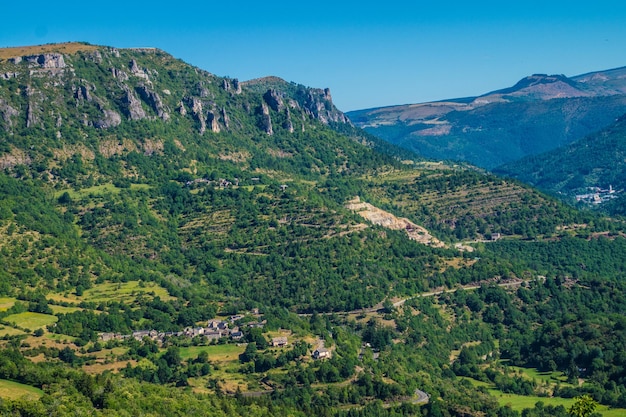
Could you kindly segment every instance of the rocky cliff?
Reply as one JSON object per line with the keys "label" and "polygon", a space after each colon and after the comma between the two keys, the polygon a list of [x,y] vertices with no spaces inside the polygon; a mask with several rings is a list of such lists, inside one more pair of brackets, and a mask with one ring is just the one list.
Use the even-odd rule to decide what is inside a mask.
{"label": "rocky cliff", "polygon": [[[60,44],[39,47],[0,49],[0,139],[7,139],[0,152],[17,155],[19,150],[29,153],[27,141],[17,139],[34,135],[45,137],[57,147],[66,147],[80,138],[119,135],[130,129],[156,130],[175,129],[183,136],[194,135],[200,136],[237,134],[278,136],[293,135],[314,129],[316,125],[350,124],[345,115],[334,107],[329,90],[309,88],[273,78],[246,82],[217,76],[183,62],[158,49],[121,49],[81,44]],[[5,166],[12,161],[25,161],[24,157],[5,158]]]}

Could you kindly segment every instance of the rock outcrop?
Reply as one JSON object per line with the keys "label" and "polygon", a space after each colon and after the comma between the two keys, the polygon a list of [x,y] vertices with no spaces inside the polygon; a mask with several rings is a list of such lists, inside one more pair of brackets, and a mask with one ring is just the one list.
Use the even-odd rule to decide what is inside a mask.
{"label": "rock outcrop", "polygon": [[273,89],[269,89],[264,95],[263,97],[268,106],[274,110],[278,112],[282,111],[284,104],[281,95],[277,91]]}
{"label": "rock outcrop", "polygon": [[233,80],[233,85],[234,93],[237,94],[241,94],[242,90],[239,80],[236,78],[234,79]]}
{"label": "rock outcrop", "polygon": [[90,102],[92,101],[92,97],[90,93],[90,88],[85,85],[79,85],[75,90],[74,96],[76,100],[81,101],[85,101]]}
{"label": "rock outcrop", "polygon": [[222,120],[226,129],[229,129],[230,127],[230,119],[227,113],[226,114],[226,109],[223,107],[222,106],[221,112]]}
{"label": "rock outcrop", "polygon": [[341,111],[337,110],[333,104],[330,89],[326,88],[327,89],[309,89],[307,96],[304,103],[304,108],[305,112],[325,124],[329,124],[331,122],[350,124],[349,120]]}
{"label": "rock outcrop", "polygon": [[128,74],[125,72],[116,68],[112,68],[110,69],[114,78],[120,81],[127,81],[129,78]]}
{"label": "rock outcrop", "polygon": [[9,129],[13,127],[13,118],[19,115],[19,112],[5,101],[0,98],[0,113],[1,119],[3,123],[3,127],[5,131],[9,131]]}
{"label": "rock outcrop", "polygon": [[102,129],[106,129],[110,128],[115,127],[121,124],[121,118],[120,114],[112,110],[104,109],[103,112],[103,117],[95,122],[93,123],[94,127]]}
{"label": "rock outcrop", "polygon": [[29,63],[29,67],[33,67],[37,66],[43,69],[61,69],[66,67],[66,64],[63,55],[58,53],[48,53],[45,54],[26,56],[22,58]]}
{"label": "rock outcrop", "polygon": [[193,115],[196,120],[200,123],[200,127],[199,132],[201,136],[206,130],[206,122],[205,118],[203,114],[203,109],[202,102],[199,98],[195,97],[191,97],[189,100]]}
{"label": "rock outcrop", "polygon": [[392,214],[368,203],[364,202],[363,203],[358,196],[346,203],[346,208],[355,212],[372,223],[391,230],[404,230],[409,238],[423,244],[435,247],[445,247],[445,244],[433,236],[424,228],[416,224],[405,218],[399,218]]}
{"label": "rock outcrop", "polygon": [[149,77],[147,73],[142,69],[138,66],[137,62],[134,59],[130,61],[129,66],[129,67],[131,74],[137,77],[142,78],[148,81],[149,81]]}
{"label": "rock outcrop", "polygon": [[294,131],[293,122],[292,124],[290,109],[289,111],[289,107],[286,107],[285,109],[286,119],[284,123],[283,122],[283,127],[291,133],[295,132]]}
{"label": "rock outcrop", "polygon": [[261,113],[260,128],[264,130],[267,135],[273,135],[273,130],[271,117],[268,105],[264,101],[261,104]]}
{"label": "rock outcrop", "polygon": [[123,101],[125,108],[126,115],[132,120],[140,120],[146,118],[145,112],[141,105],[141,101],[137,97],[135,93],[127,86],[123,85],[124,94]]}
{"label": "rock outcrop", "polygon": [[157,113],[158,117],[165,121],[169,120],[170,116],[168,112],[166,112],[162,100],[159,95],[155,92],[151,90],[146,86],[142,84],[137,87],[137,90],[144,101],[150,105],[153,110]]}
{"label": "rock outcrop", "polygon": [[207,114],[207,123],[209,127],[210,127],[212,132],[217,133],[219,133],[221,130],[218,122],[217,117],[214,112],[210,111]]}

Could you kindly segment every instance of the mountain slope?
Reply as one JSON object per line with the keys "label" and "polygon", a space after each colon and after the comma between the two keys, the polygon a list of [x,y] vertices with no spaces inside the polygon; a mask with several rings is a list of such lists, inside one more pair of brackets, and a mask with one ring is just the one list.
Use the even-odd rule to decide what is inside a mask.
{"label": "mountain slope", "polygon": [[423,156],[436,159],[463,160],[482,167],[491,168],[526,156],[544,152],[562,146],[609,125],[626,111],[624,67],[570,78],[560,75],[537,74],[524,78],[512,87],[469,98],[355,111],[347,113],[351,120],[358,126],[390,142],[412,150]]}
{"label": "mountain slope", "polygon": [[[509,385],[510,373],[499,364],[501,356],[516,365],[555,367],[576,382],[583,375],[588,383],[566,387],[569,398],[590,388],[612,407],[624,405],[619,358],[623,358],[623,274],[626,257],[623,223],[588,211],[578,211],[515,180],[505,180],[470,166],[422,161],[351,126],[332,105],[329,92],[271,78],[243,82],[213,75],[153,49],[119,49],[80,44],[68,44],[0,51],[0,164],[0,375],[12,382],[35,388],[40,400],[0,400],[0,415],[120,415],[382,415],[513,415],[510,410],[457,375]],[[559,328],[576,329],[576,349],[562,355]],[[544,353],[533,343],[546,337],[558,350]],[[525,393],[546,395],[546,386],[524,387]],[[539,405],[548,414],[558,416],[549,405]],[[602,338],[597,330],[616,332]]]}
{"label": "mountain slope", "polygon": [[[504,165],[494,169],[496,173],[516,178],[552,193],[563,195],[573,202],[576,195],[594,195],[599,193],[594,189],[608,189],[612,187],[615,192],[611,194],[605,193],[608,200],[622,197],[616,201],[608,201],[610,210],[624,213],[622,192],[626,187],[626,117],[623,116],[610,126],[600,132],[588,136],[565,147],[559,148],[550,152],[525,158],[510,164]],[[579,200],[590,200],[590,198],[579,198]],[[603,203],[604,208],[608,206]]]}

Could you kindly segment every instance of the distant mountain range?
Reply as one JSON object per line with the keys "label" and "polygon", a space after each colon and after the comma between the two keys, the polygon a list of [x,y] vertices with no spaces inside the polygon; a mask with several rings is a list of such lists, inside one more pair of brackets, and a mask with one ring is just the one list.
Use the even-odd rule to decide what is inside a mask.
{"label": "distant mountain range", "polygon": [[440,160],[462,160],[489,169],[528,156],[546,152],[571,143],[591,133],[596,132],[612,124],[617,118],[626,113],[626,67],[590,73],[569,78],[563,75],[534,74],[523,79],[511,87],[474,97],[353,111],[346,113],[353,123],[371,133],[390,142],[414,151],[423,156]]}

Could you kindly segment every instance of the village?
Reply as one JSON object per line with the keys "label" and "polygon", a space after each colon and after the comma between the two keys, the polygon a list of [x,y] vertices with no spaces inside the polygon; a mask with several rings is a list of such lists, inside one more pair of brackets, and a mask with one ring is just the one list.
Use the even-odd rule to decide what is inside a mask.
{"label": "village", "polygon": [[[235,323],[245,317],[242,315],[232,315],[226,320],[210,319],[205,327],[200,326],[196,327],[187,327],[183,330],[178,332],[160,332],[156,330],[141,330],[135,331],[130,334],[110,333],[101,333],[98,335],[101,342],[107,342],[113,340],[122,340],[134,339],[138,341],[142,341],[147,338],[162,345],[170,338],[175,337],[189,338],[202,337],[206,338],[209,343],[216,343],[220,340],[224,340],[229,339],[233,341],[239,341],[245,336],[240,327]],[[311,354],[312,358],[318,360],[332,357],[331,351],[324,346],[324,342],[320,341],[319,345]],[[281,348],[289,345],[289,341],[287,336],[278,336],[271,339],[269,343],[270,347]],[[248,328],[263,328],[267,322],[266,320],[247,322],[244,326]],[[258,311],[254,311],[255,316],[259,317]]]}
{"label": "village", "polygon": [[621,191],[614,190],[611,184],[608,189],[603,189],[599,187],[589,187],[588,189],[591,193],[576,195],[575,197],[577,202],[581,202],[589,204],[593,204],[598,205],[604,203],[613,199],[617,198],[617,193],[618,195]]}
{"label": "village", "polygon": [[[183,337],[192,338],[200,336],[205,338],[210,342],[219,340],[223,338],[228,338],[236,341],[242,339],[244,335],[240,328],[235,322],[245,317],[241,315],[233,315],[226,320],[210,319],[205,327],[186,327],[183,331],[175,332],[160,332],[156,330],[138,330],[130,334],[108,333],[100,333],[99,338],[103,343],[112,340],[124,340],[132,338],[139,341],[148,338],[162,344],[169,338],[174,337]],[[266,325],[266,320],[260,321],[249,322],[244,325],[250,328],[262,328]],[[272,340],[272,346],[279,347],[286,346],[289,342],[284,338],[273,338],[281,340]]]}

